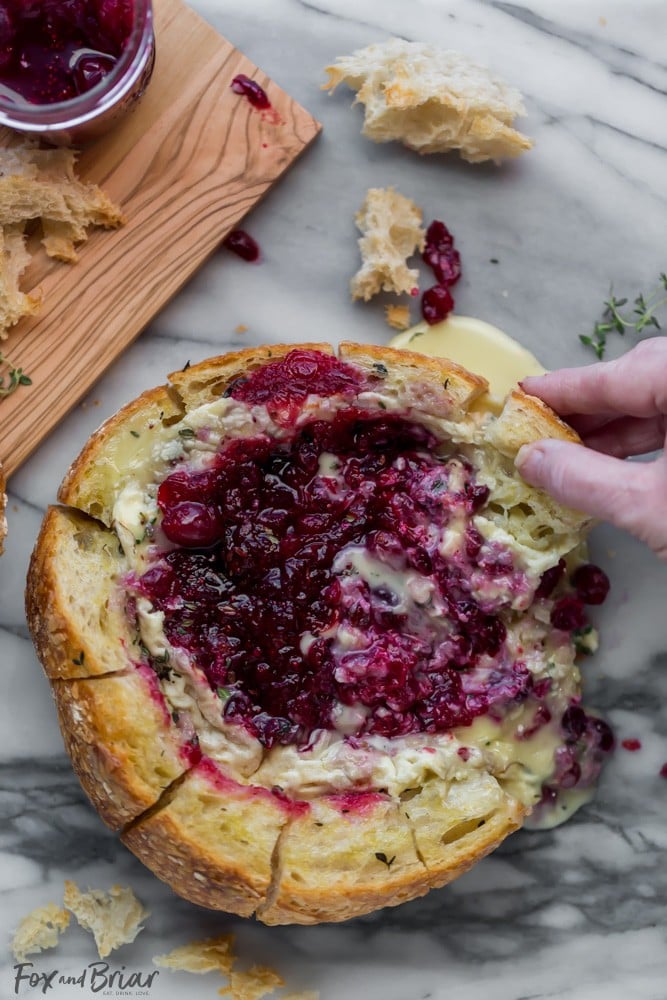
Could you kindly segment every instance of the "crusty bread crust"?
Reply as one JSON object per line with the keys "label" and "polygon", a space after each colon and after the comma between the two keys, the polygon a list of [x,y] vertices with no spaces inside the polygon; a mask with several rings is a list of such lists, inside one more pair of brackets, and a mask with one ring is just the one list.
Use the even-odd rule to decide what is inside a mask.
{"label": "crusty bread crust", "polygon": [[54,506],[47,511],[29,568],[26,592],[27,613],[35,646],[47,676],[52,680],[93,677],[125,670],[129,666],[128,652],[133,641],[123,607],[117,607],[111,599],[111,585],[125,569],[116,534],[78,511]]}
{"label": "crusty bread crust", "polygon": [[65,746],[81,784],[104,822],[114,830],[120,830],[142,813],[155,805],[165,791],[187,771],[187,758],[182,750],[178,732],[171,724],[166,704],[160,704],[157,684],[151,684],[147,667],[143,672],[130,670],[126,673],[78,680],[54,682],[52,689]]}
{"label": "crusty bread crust", "polygon": [[159,877],[170,884],[177,893],[202,906],[234,912],[244,916],[252,915],[267,896],[271,884],[274,853],[281,831],[290,820],[290,808],[268,791],[245,787],[216,773],[216,769],[208,761],[192,770],[159,810],[131,825],[122,835],[123,842]]}
{"label": "crusty bread crust", "polygon": [[[261,347],[212,359],[170,375],[170,384],[145,393],[106,422],[92,437],[65,477],[58,499],[69,506],[49,509],[31,561],[27,597],[28,621],[47,676],[51,678],[64,740],[84,789],[108,826],[121,830],[124,843],[179,894],[203,906],[251,915],[271,924],[342,920],[418,896],[455,878],[490,851],[521,824],[525,811],[486,771],[449,784],[433,777],[402,803],[377,793],[359,810],[344,809],[333,795],[292,806],[266,789],[240,784],[219,773],[208,758],[193,764],[150,669],[143,665],[124,611],[111,599],[125,565],[111,523],[115,500],[125,485],[146,476],[156,442],[173,439],[181,416],[197,407],[215,402],[235,380],[301,346],[333,353],[327,344]],[[368,381],[417,418],[428,414],[458,424],[486,391],[487,382],[447,359],[428,358],[413,352],[343,342],[338,357],[370,375]],[[521,443],[542,436],[577,438],[544,404],[516,390],[499,419],[490,418],[486,446],[497,449],[517,483],[521,500],[530,490],[513,469],[511,461]],[[585,521],[553,505],[552,513],[578,539]]]}

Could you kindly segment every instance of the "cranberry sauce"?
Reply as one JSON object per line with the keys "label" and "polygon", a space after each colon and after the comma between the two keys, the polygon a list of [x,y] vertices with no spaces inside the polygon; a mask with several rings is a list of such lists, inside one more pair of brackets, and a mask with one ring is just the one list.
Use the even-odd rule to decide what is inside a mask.
{"label": "cranberry sauce", "polygon": [[260,85],[250,78],[243,74],[239,74],[233,80],[231,84],[231,89],[236,93],[245,97],[252,106],[260,110],[271,109],[271,103],[265,91]]}
{"label": "cranberry sauce", "polygon": [[551,797],[555,800],[559,789],[590,788],[596,783],[605,758],[614,749],[615,741],[611,728],[603,719],[590,715],[577,705],[571,705],[562,716],[560,727],[564,742],[555,752],[555,773],[543,790],[547,805]]}
{"label": "cranberry sauce", "polygon": [[289,425],[295,420],[308,396],[312,394],[325,397],[341,393],[351,398],[363,389],[360,372],[333,357],[309,350],[293,350],[285,357],[262,366],[247,379],[241,378],[231,385],[228,392],[233,398],[251,405],[260,404],[266,406],[270,415],[277,423]]}
{"label": "cranberry sauce", "polygon": [[[353,732],[393,736],[414,732],[436,732],[465,724],[495,705],[521,701],[529,695],[533,679],[523,663],[514,663],[505,650],[506,629],[495,608],[480,602],[471,591],[474,577],[508,579],[508,558],[473,532],[449,559],[439,554],[437,541],[445,525],[464,522],[487,501],[488,489],[475,483],[472,468],[458,459],[439,459],[432,454],[434,440],[424,428],[392,415],[347,407],[329,421],[313,420],[284,442],[262,437],[232,440],[205,471],[177,470],[160,485],[158,496],[163,531],[178,548],[162,556],[142,577],[137,587],[165,617],[165,631],[172,646],[186,649],[223,700],[225,719],[243,724],[267,746],[305,741],[315,728],[332,728],[346,705],[354,718]],[[296,368],[295,393],[302,398],[306,384],[305,352],[294,352],[286,360],[265,367],[232,393],[251,401],[287,392],[286,372]],[[333,388],[347,387],[351,377],[335,359],[319,356],[313,379]],[[387,575],[389,582],[353,572],[358,559]],[[401,580],[413,579],[413,591],[401,594]]]}
{"label": "cranberry sauce", "polygon": [[71,99],[90,90],[106,78],[116,64],[132,30],[134,14],[132,0],[0,0],[0,93],[27,101],[32,104],[48,104]]}
{"label": "cranberry sauce", "polygon": [[[174,548],[160,555],[132,587],[164,615],[164,630],[172,647],[184,650],[218,694],[225,721],[243,726],[265,746],[309,743],[314,731],[331,728],[350,738],[362,735],[393,737],[415,733],[436,733],[468,725],[480,714],[500,719],[513,707],[530,700],[534,731],[553,720],[545,704],[552,681],[535,681],[520,647],[513,654],[504,623],[530,602],[535,586],[502,543],[484,538],[471,520],[488,502],[489,493],[465,458],[446,454],[426,428],[383,410],[364,410],[353,400],[372,380],[334,357],[298,348],[230,385],[227,394],[240,404],[265,407],[283,426],[280,437],[231,438],[206,467],[179,467],[160,484],[157,497],[162,531]],[[563,745],[553,786],[588,778],[614,742],[608,727],[573,704],[561,721]],[[603,588],[595,567],[568,580],[564,561],[543,575],[535,596],[546,604],[557,645],[585,621],[582,588],[595,597]],[[344,406],[307,410],[306,401],[335,395]]]}

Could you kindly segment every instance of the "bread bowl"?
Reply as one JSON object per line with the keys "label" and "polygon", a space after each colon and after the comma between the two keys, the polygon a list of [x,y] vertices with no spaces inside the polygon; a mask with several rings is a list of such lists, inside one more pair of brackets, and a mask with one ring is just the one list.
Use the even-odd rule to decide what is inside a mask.
{"label": "bread bowl", "polygon": [[535,812],[550,819],[573,808],[593,785],[612,737],[605,723],[583,712],[575,653],[591,630],[570,576],[585,559],[586,519],[523,483],[513,465],[520,444],[548,435],[576,441],[576,434],[542,403],[516,389],[498,417],[485,404],[486,382],[452,362],[403,351],[344,343],[336,354],[328,344],[279,345],[224,355],[171,375],[168,384],[145,393],[101,426],[76,459],[46,517],[32,557],[27,586],[28,620],[39,657],[51,682],[65,743],[80,781],[102,818],[149,868],[192,902],[278,924],[341,920],[418,896],[466,871]]}

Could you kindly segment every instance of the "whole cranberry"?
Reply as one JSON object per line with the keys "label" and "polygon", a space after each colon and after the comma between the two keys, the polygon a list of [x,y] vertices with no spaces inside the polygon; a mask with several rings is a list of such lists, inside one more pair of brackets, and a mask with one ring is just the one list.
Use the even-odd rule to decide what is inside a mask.
{"label": "whole cranberry", "polygon": [[260,255],[260,249],[258,243],[246,232],[242,230],[232,230],[223,241],[223,246],[248,262],[254,262],[258,260]]}
{"label": "whole cranberry", "polygon": [[585,564],[577,568],[572,577],[572,582],[577,592],[578,597],[585,603],[591,605],[599,605],[604,602],[608,594],[610,587],[609,579],[602,569],[592,564]]}
{"label": "whole cranberry", "polygon": [[590,727],[595,737],[599,749],[604,752],[608,752],[613,749],[615,742],[614,736],[610,726],[602,719],[593,717],[589,719]]}
{"label": "whole cranberry", "polygon": [[577,597],[571,596],[567,596],[560,599],[555,605],[551,613],[551,624],[557,629],[571,632],[577,629],[584,627],[586,623],[586,619],[583,602]]}
{"label": "whole cranberry", "polygon": [[566,567],[565,560],[560,559],[558,563],[545,571],[541,578],[535,593],[535,598],[545,598],[549,597],[564,574]]}
{"label": "whole cranberry", "polygon": [[583,709],[575,705],[571,705],[564,713],[561,719],[561,726],[566,738],[566,742],[575,742],[582,737],[586,730],[589,721]]}
{"label": "whole cranberry", "polygon": [[444,320],[454,308],[454,300],[448,288],[441,283],[430,288],[425,291],[422,298],[421,309],[423,318],[429,325],[433,325]]}
{"label": "whole cranberry", "polygon": [[186,501],[176,504],[164,512],[162,523],[162,529],[169,540],[177,544],[187,547],[207,547],[219,540],[222,527],[220,517],[216,509],[206,505],[190,501]]}

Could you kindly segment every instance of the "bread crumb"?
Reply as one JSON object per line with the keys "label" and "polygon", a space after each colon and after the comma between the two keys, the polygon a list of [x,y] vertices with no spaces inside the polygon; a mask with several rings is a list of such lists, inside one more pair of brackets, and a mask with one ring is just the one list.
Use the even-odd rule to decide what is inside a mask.
{"label": "bread crumb", "polygon": [[230,976],[230,985],[217,991],[222,996],[231,995],[232,1000],[259,1000],[279,988],[285,985],[285,981],[280,975],[270,968],[261,966],[254,966],[246,972],[231,971]]}
{"label": "bread crumb", "polygon": [[282,997],[281,1000],[319,1000],[319,992],[307,990],[300,992],[287,994]]}
{"label": "bread crumb", "polygon": [[607,19],[603,16],[599,16],[598,21],[600,26],[605,27],[607,24]]}
{"label": "bread crumb", "polygon": [[50,903],[42,907],[37,908],[21,919],[13,938],[11,947],[17,962],[24,962],[27,955],[38,953],[56,947],[60,936],[69,925],[70,919],[70,914],[55,903]]}
{"label": "bread crumb", "polygon": [[75,174],[76,151],[69,149],[41,149],[30,141],[13,147],[0,149],[0,338],[22,317],[34,314],[39,309],[40,299],[37,293],[26,294],[20,291],[19,280],[30,260],[25,244],[24,227],[30,220],[39,220],[42,230],[42,243],[49,256],[71,263],[77,260],[75,245],[86,240],[88,227],[118,228],[125,221],[120,210],[97,185],[82,182]]}
{"label": "bread crumb", "polygon": [[8,329],[17,323],[22,317],[33,315],[39,310],[41,298],[39,293],[26,294],[20,290],[20,279],[31,258],[25,247],[25,238],[22,224],[14,224],[0,228],[0,339],[6,339]]}
{"label": "bread crumb", "polygon": [[153,957],[152,961],[157,966],[171,969],[175,971],[184,971],[196,974],[203,974],[216,971],[228,976],[231,971],[235,958],[232,951],[234,940],[234,935],[222,935],[217,937],[193,942],[189,944],[175,949],[167,954]]}
{"label": "bread crumb", "polygon": [[425,231],[422,226],[422,213],[418,205],[392,188],[369,188],[362,207],[355,217],[355,222],[362,235],[358,242],[363,264],[351,280],[350,287],[353,300],[362,299],[366,301],[379,292],[411,293],[413,288],[418,284],[419,271],[407,267],[406,261],[417,249],[421,251],[424,247]]}
{"label": "bread crumb", "polygon": [[239,324],[235,329],[234,333],[241,334],[247,332],[248,328],[245,324]]}
{"label": "bread crumb", "polygon": [[65,881],[64,906],[72,912],[81,926],[93,934],[100,958],[105,958],[112,951],[125,944],[133,942],[143,928],[142,923],[149,915],[129,887],[113,886],[108,893],[101,890],[91,890],[84,894],[73,881]]}
{"label": "bread crumb", "polygon": [[410,324],[410,313],[408,305],[387,305],[385,308],[385,319],[389,326],[398,330],[406,330]]}
{"label": "bread crumb", "polygon": [[349,56],[339,58],[325,70],[329,78],[323,89],[334,90],[342,81],[357,93],[355,103],[362,103],[366,109],[362,133],[377,143],[397,140],[420,153],[435,153],[458,150],[462,158],[473,163],[515,157],[532,147],[532,141],[512,127],[513,119],[526,113],[521,94],[465,55],[424,44],[395,38],[354,52]]}

